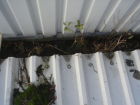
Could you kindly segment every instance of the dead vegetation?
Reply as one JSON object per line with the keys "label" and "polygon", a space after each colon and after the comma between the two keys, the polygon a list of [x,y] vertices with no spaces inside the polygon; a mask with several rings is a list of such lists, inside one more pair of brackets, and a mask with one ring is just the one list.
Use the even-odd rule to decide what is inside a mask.
{"label": "dead vegetation", "polygon": [[95,41],[94,40],[93,45],[95,49],[95,51],[110,52],[114,51],[116,48],[122,46],[122,47],[126,47],[127,45],[127,41],[133,38],[134,37],[132,33],[125,33],[118,35],[114,33],[113,34],[106,36],[105,41],[104,39],[101,41]]}
{"label": "dead vegetation", "polygon": [[135,49],[139,49],[140,47],[140,37],[137,35],[132,34],[134,33],[117,33],[113,32],[109,34],[108,35],[88,37],[84,37],[84,34],[81,34],[81,36],[76,37],[72,39],[66,40],[59,39],[55,40],[48,41],[44,40],[17,40],[11,41],[7,40],[3,40],[2,47],[2,51],[1,49],[0,56],[1,58],[5,58],[10,56],[19,57],[27,57],[33,55],[45,56],[49,56],[54,54],[58,54],[67,55],[77,53],[93,53],[98,51],[103,52],[112,52],[118,50],[127,51],[131,51]]}
{"label": "dead vegetation", "polygon": [[[25,59],[21,59],[21,61],[19,61],[19,71],[17,83],[19,88],[15,88],[14,90],[13,99],[13,105],[50,105],[54,104],[56,98],[55,95],[55,87],[52,77],[52,75],[48,78],[44,75],[45,67],[47,70],[46,66],[40,65],[37,67],[36,74],[38,78],[38,84],[34,84],[30,82],[30,78],[28,74],[28,71],[26,67],[26,61]],[[40,79],[44,80],[41,82],[40,82],[41,80]],[[39,78],[42,77],[44,78]]]}

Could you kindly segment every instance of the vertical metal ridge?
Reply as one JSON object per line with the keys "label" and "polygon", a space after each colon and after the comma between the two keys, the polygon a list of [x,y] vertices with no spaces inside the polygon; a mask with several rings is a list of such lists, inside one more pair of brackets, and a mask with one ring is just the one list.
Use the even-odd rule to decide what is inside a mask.
{"label": "vertical metal ridge", "polygon": [[[10,34],[17,33],[21,33],[21,30],[19,28],[14,16],[8,4],[7,0],[1,0],[0,2],[0,6],[1,12],[2,12],[5,19],[9,25],[13,32],[13,33]],[[5,26],[5,28],[6,28],[6,27]]]}
{"label": "vertical metal ridge", "polygon": [[86,88],[85,78],[83,69],[82,64],[82,60],[81,56],[83,55],[80,54],[76,54],[74,55],[75,59],[75,65],[76,71],[77,85],[78,89],[79,99],[80,105],[89,105],[88,100]]}
{"label": "vertical metal ridge", "polygon": [[140,50],[135,50],[134,52],[133,50],[133,54],[135,61],[136,65],[139,71],[140,71]]}
{"label": "vertical metal ridge", "polygon": [[26,5],[27,3],[28,10],[30,14],[31,20],[31,22],[33,26],[33,27],[36,34],[38,29],[39,29],[38,25],[39,27],[39,24],[37,24],[37,18],[36,20],[37,16],[36,17],[34,12],[36,12],[34,10],[36,9],[33,9],[33,4],[31,0],[26,0]]}
{"label": "vertical metal ridge", "polygon": [[41,0],[37,0],[36,2],[37,4],[37,8],[39,15],[40,22],[41,26],[42,33],[45,34],[43,23],[43,21],[41,15],[41,10],[39,2]]}
{"label": "vertical metal ridge", "polygon": [[118,66],[119,73],[121,80],[123,90],[125,98],[126,104],[129,105],[135,105],[134,99],[131,88],[128,76],[125,65],[123,59],[124,61],[123,57],[122,52],[118,51],[116,52],[115,52],[117,64]]}
{"label": "vertical metal ridge", "polygon": [[53,70],[53,74],[54,80],[56,87],[55,86],[56,91],[56,95],[57,97],[56,101],[56,105],[63,105],[62,98],[62,86],[61,79],[60,66],[60,60],[59,62],[60,58],[58,55],[54,55],[55,56],[52,56]]}
{"label": "vertical metal ridge", "polygon": [[36,31],[36,29],[35,26],[36,28],[35,23],[33,20],[34,17],[32,17],[33,15],[32,16],[33,12],[31,12],[31,10],[32,6],[28,0],[25,0],[25,3],[27,7],[27,11],[29,15],[27,16],[29,16],[32,29],[31,30],[33,31],[30,31],[34,34],[38,33]]}
{"label": "vertical metal ridge", "polygon": [[101,89],[103,100],[104,105],[112,105],[111,95],[110,92],[108,83],[107,76],[104,63],[103,58],[103,54],[99,52],[95,54],[96,61],[98,72],[99,79],[100,83]]}
{"label": "vertical metal ridge", "polygon": [[7,34],[11,36],[15,36],[12,34],[15,34],[14,30],[13,30],[8,21],[5,17],[1,10],[0,11],[0,32],[4,34]]}
{"label": "vertical metal ridge", "polygon": [[60,32],[58,33],[62,32],[62,13],[63,15],[62,10],[62,0],[56,0],[56,28],[57,32]]}
{"label": "vertical metal ridge", "polygon": [[67,11],[68,1],[69,0],[63,0],[63,12],[62,23],[62,27],[61,31],[62,29],[62,34],[64,34],[64,22],[66,22]]}
{"label": "vertical metal ridge", "polygon": [[31,7],[30,13],[33,12],[32,14],[33,22],[35,22],[34,25],[35,25],[35,29],[37,33],[42,33],[41,29],[41,25],[39,19],[39,14],[37,6],[37,0],[35,1],[31,0],[27,1],[29,2],[28,5],[30,6],[31,5],[30,9]]}
{"label": "vertical metal ridge", "polygon": [[[29,35],[27,34],[31,35],[35,35],[36,34],[33,24],[31,16],[29,10],[28,5],[26,0],[20,1],[18,1],[18,4],[16,0],[12,0],[11,2],[11,0],[7,0],[9,6],[11,10],[16,18],[16,19],[20,25],[20,26],[22,29],[24,35]],[[18,5],[18,9],[17,9],[16,5]],[[28,23],[28,28],[27,26]]]}
{"label": "vertical metal ridge", "polygon": [[[20,29],[21,33],[24,34],[24,32],[20,23],[17,18],[15,12],[14,14],[14,10],[13,10],[11,5],[9,1],[10,0],[7,0],[8,7],[9,7],[14,17],[19,29]],[[18,34],[19,34],[19,33],[18,32]]]}
{"label": "vertical metal ridge", "polygon": [[99,31],[103,31],[106,25],[109,21],[118,7],[122,0],[118,0],[116,4],[115,2],[115,5],[107,17],[107,19],[105,19],[104,23],[99,30]]}
{"label": "vertical metal ridge", "polygon": [[[95,0],[90,0],[88,7],[85,14],[83,15],[82,16],[84,17],[82,21],[85,27],[85,25],[86,25],[91,14],[92,9],[95,3]],[[84,1],[87,2],[86,0]],[[86,9],[85,7],[84,9]],[[81,17],[81,18],[82,18],[83,17]],[[84,30],[85,30],[85,29],[84,28]]]}
{"label": "vertical metal ridge", "polygon": [[5,81],[5,85],[4,98],[4,105],[10,105],[11,103],[11,97],[12,93],[11,95],[12,91],[12,77],[13,79],[12,75],[13,65],[14,61],[12,60],[15,58],[8,58],[6,62],[6,68]]}
{"label": "vertical metal ridge", "polygon": [[[133,3],[132,7],[128,10],[129,14],[126,15],[123,17],[123,19],[122,19],[123,21],[120,21],[121,23],[118,24],[116,29],[117,32],[119,32],[124,26],[140,8],[140,2],[138,2],[137,0]],[[130,10],[131,9],[131,10]],[[130,12],[129,11],[130,11]]]}
{"label": "vertical metal ridge", "polygon": [[35,56],[31,56],[33,57],[28,58],[28,70],[30,78],[30,82],[35,83],[37,79],[36,73],[35,69],[36,71],[36,61],[37,57]]}
{"label": "vertical metal ridge", "polygon": [[2,40],[2,34],[0,32],[0,50],[1,52],[1,48]]}
{"label": "vertical metal ridge", "polygon": [[38,0],[37,3],[38,10],[40,17],[39,16],[42,30],[42,32],[45,36],[47,35],[48,37],[52,35],[55,35],[56,33],[56,4],[55,6],[56,0]]}

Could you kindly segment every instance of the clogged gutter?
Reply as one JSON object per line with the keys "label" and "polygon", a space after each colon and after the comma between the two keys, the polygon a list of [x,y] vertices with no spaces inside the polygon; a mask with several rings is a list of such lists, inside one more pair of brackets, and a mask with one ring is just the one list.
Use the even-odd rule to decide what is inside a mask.
{"label": "clogged gutter", "polygon": [[113,52],[118,50],[127,51],[131,51],[140,48],[140,39],[139,35],[135,35],[132,33],[120,33],[122,34],[116,33],[110,33],[112,34],[102,36],[86,37],[84,37],[84,35],[79,36],[69,40],[60,39],[48,41],[47,39],[39,40],[3,40],[2,46],[1,47],[0,58],[13,57],[26,57],[34,55],[43,56],[49,56],[54,54],[67,55],[73,54],[76,53],[83,53],[85,54],[92,53],[100,51],[101,52]]}

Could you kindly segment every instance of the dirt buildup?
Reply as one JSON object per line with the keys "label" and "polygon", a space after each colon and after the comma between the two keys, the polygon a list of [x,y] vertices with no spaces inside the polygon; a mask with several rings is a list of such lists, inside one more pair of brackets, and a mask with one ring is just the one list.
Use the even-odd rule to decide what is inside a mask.
{"label": "dirt buildup", "polygon": [[133,60],[129,59],[126,59],[126,62],[127,66],[134,66],[134,64]]}
{"label": "dirt buildup", "polygon": [[[19,88],[15,88],[14,90],[13,99],[13,105],[51,105],[55,103],[55,98],[56,100],[55,93],[55,85],[52,78],[52,74],[49,78],[46,78],[45,74],[44,76],[44,71],[46,67],[47,66],[40,65],[37,67],[36,74],[38,78],[38,79],[35,84],[31,83],[28,79],[30,79],[28,75],[27,69],[25,64],[25,59],[23,59],[22,64],[19,69],[20,73],[19,80],[16,82],[18,82]],[[24,69],[21,69],[22,68]],[[42,77],[44,78],[41,78]]]}
{"label": "dirt buildup", "polygon": [[130,72],[133,72],[133,77],[138,80],[140,80],[140,71],[133,69],[131,69]]}
{"label": "dirt buildup", "polygon": [[76,53],[85,53],[83,54],[93,53],[98,51],[103,52],[113,52],[117,50],[127,51],[131,51],[140,48],[140,39],[139,35],[134,35],[134,33],[111,33],[107,35],[101,35],[92,36],[84,37],[86,36],[82,34],[82,35],[68,40],[62,39],[55,39],[50,41],[46,39],[36,40],[3,40],[0,54],[0,58],[4,58],[13,56],[14,57],[27,57],[32,55],[45,56],[49,56],[54,54],[67,55],[68,55]]}
{"label": "dirt buildup", "polygon": [[104,53],[104,54],[108,59],[112,59],[114,57],[114,53],[112,52],[108,52],[110,53]]}

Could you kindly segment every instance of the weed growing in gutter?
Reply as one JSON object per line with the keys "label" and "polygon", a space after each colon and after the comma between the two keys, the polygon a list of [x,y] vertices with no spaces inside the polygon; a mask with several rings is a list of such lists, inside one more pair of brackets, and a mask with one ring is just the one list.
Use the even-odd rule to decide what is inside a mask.
{"label": "weed growing in gutter", "polygon": [[45,77],[45,75],[43,73],[44,69],[45,69],[43,65],[40,65],[37,67],[36,74],[38,77],[38,81],[43,81],[37,85],[30,83],[28,74],[25,63],[25,59],[23,59],[23,60],[22,64],[23,63],[22,67],[20,64],[20,68],[23,68],[19,70],[20,74],[20,77],[18,83],[20,87],[22,90],[23,91],[19,91],[19,89],[15,89],[14,94],[14,96],[13,105],[52,105],[54,102],[56,98],[55,97],[55,86],[51,76],[49,79]]}
{"label": "weed growing in gutter", "polygon": [[[65,22],[64,24],[65,28],[64,26],[64,31],[69,32],[76,33],[79,32],[77,33],[82,33],[83,29],[84,29],[84,25],[82,24],[81,24],[80,20],[77,20],[77,24],[75,25],[71,22]],[[73,28],[73,29],[72,30],[72,28]]]}
{"label": "weed growing in gutter", "polygon": [[50,41],[45,40],[15,40],[11,41],[7,40],[3,40],[2,47],[0,54],[0,58],[13,57],[28,57],[33,55],[42,56],[50,56],[54,54],[66,55],[70,55],[76,53],[83,53],[85,54],[99,52],[105,52],[105,53],[109,52],[113,52],[118,50],[127,51],[131,51],[140,48],[140,39],[139,35],[133,35],[133,33],[110,33],[110,34],[102,36],[86,37],[82,34],[82,36],[78,36],[72,39],[66,40],[59,39]]}

